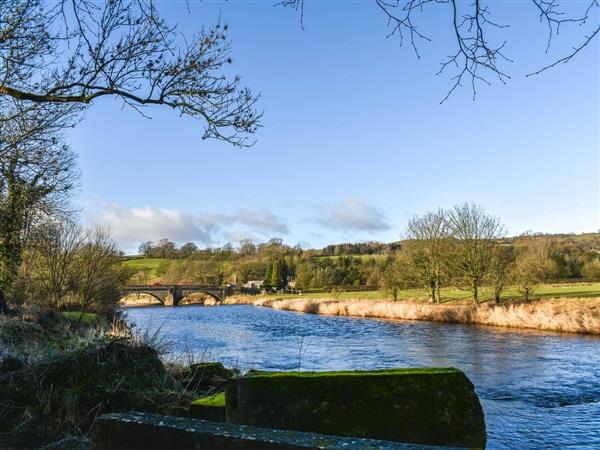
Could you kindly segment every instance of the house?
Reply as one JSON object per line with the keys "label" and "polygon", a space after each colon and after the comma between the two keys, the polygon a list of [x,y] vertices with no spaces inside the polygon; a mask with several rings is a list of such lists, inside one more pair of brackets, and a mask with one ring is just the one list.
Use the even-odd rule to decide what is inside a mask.
{"label": "house", "polygon": [[248,280],[243,286],[244,288],[260,290],[262,286],[264,281],[262,280]]}

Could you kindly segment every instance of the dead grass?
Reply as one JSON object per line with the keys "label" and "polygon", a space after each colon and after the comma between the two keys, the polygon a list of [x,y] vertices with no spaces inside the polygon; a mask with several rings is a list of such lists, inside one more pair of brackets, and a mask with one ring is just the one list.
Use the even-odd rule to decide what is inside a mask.
{"label": "dead grass", "polygon": [[516,302],[504,305],[490,305],[486,303],[478,306],[466,305],[440,305],[426,304],[418,300],[397,302],[382,300],[334,300],[325,298],[319,299],[291,299],[287,300],[245,297],[228,298],[228,303],[247,304],[270,307],[274,309],[318,314],[361,317],[427,321],[535,329],[560,332],[593,334],[600,335],[600,298],[561,298],[541,299],[526,303]]}
{"label": "dead grass", "polygon": [[112,328],[80,324],[66,318],[61,313],[28,311],[22,314],[0,315],[0,448],[38,448],[41,444],[57,439],[65,434],[84,436],[89,433],[91,424],[97,415],[105,412],[139,410],[161,413],[176,414],[187,409],[189,402],[198,396],[184,390],[184,385],[172,375],[159,359],[160,343],[156,334],[135,334],[121,321],[115,320]]}

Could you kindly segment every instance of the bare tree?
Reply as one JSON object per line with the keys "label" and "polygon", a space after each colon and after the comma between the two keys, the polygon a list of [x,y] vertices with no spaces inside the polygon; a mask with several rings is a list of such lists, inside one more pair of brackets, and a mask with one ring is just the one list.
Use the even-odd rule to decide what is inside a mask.
{"label": "bare tree", "polygon": [[482,206],[470,203],[465,203],[455,207],[447,213],[448,222],[453,240],[453,255],[455,259],[454,268],[459,283],[463,288],[472,292],[474,304],[478,305],[478,298],[479,288],[490,269],[493,259],[493,255],[499,239],[505,235],[505,229],[498,219],[488,214]]}
{"label": "bare tree", "polygon": [[103,97],[118,97],[126,105],[142,112],[142,108],[149,105],[161,105],[175,109],[178,113],[202,120],[205,124],[204,138],[217,138],[239,146],[251,145],[247,137],[259,128],[261,114],[254,109],[257,97],[240,85],[240,77],[227,78],[225,66],[232,62],[226,26],[218,23],[185,40],[179,33],[176,27],[167,23],[160,15],[152,0],[61,0],[54,2],[39,0],[4,0],[0,4],[0,102],[10,98],[23,102],[87,105]]}
{"label": "bare tree", "polygon": [[117,260],[118,250],[116,242],[111,239],[109,231],[100,227],[85,233],[85,241],[78,253],[74,262],[76,277],[75,282],[76,302],[82,314],[93,307],[97,310],[112,309],[120,297],[120,289],[127,280],[130,274],[122,270]]}
{"label": "bare tree", "polygon": [[512,280],[516,256],[514,247],[507,245],[498,245],[492,248],[489,272],[489,278],[494,291],[494,299],[496,303],[500,303],[502,294],[506,287]]}
{"label": "bare tree", "polygon": [[52,214],[58,216],[69,213],[70,207],[69,195],[76,186],[78,179],[75,155],[63,141],[62,129],[72,123],[71,108],[46,105],[29,105],[25,107],[17,104],[0,116],[11,115],[11,120],[0,120],[0,259],[3,269],[0,274],[0,290],[8,288],[17,273],[26,236],[28,231],[38,219]]}
{"label": "bare tree", "polygon": [[428,292],[432,302],[440,302],[440,293],[441,281],[444,274],[447,261],[449,231],[446,213],[440,209],[434,212],[428,212],[422,216],[415,216],[409,221],[406,236],[409,241],[407,247],[408,254],[411,261],[415,276]]}
{"label": "bare tree", "polygon": [[81,226],[71,221],[54,221],[42,225],[37,228],[32,240],[32,267],[36,281],[40,284],[43,290],[49,297],[50,303],[55,307],[60,307],[67,293],[73,292],[77,278],[76,267],[76,262],[79,254],[85,244],[85,233]]}
{"label": "bare tree", "polygon": [[540,261],[538,252],[527,247],[521,249],[516,259],[515,265],[513,269],[513,276],[522,295],[527,302],[534,291],[535,285],[543,280],[543,270],[539,263]]}
{"label": "bare tree", "polygon": [[[401,45],[408,42],[419,59],[419,43],[431,43],[431,39],[421,27],[425,14],[434,11],[447,17],[448,31],[454,39],[454,51],[443,61],[437,76],[450,71],[451,87],[441,102],[445,102],[456,89],[466,84],[470,86],[474,99],[477,91],[477,84],[491,85],[492,78],[504,85],[511,77],[505,67],[512,60],[505,50],[509,25],[497,23],[492,14],[493,1],[488,0],[474,0],[466,3],[456,0],[373,0],[374,4],[385,14],[390,31],[388,36],[398,36]],[[548,31],[546,52],[564,27],[578,27],[581,31],[582,37],[566,55],[528,74],[527,76],[536,75],[559,64],[568,62],[586,48],[600,33],[600,26],[593,16],[600,6],[599,0],[585,0],[581,2],[571,2],[556,0],[528,0],[531,7],[538,15],[540,22],[546,25]],[[303,24],[304,10],[304,0],[282,0],[279,4],[299,10]]]}
{"label": "bare tree", "polygon": [[382,268],[373,273],[379,273],[380,275],[377,285],[382,289],[390,292],[395,302],[398,300],[398,295],[400,290],[408,286],[412,280],[411,275],[412,272],[410,266],[412,262],[406,258],[406,254],[397,254],[392,256],[388,256],[384,261],[378,263]]}

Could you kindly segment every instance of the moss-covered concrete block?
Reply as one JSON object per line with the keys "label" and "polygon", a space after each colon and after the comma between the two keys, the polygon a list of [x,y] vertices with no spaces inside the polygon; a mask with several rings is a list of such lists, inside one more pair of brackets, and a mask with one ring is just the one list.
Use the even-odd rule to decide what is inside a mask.
{"label": "moss-covered concrete block", "polygon": [[229,380],[226,389],[226,410],[227,420],[232,423],[344,436],[353,436],[421,444],[484,448],[486,443],[486,435],[483,411],[473,385],[463,372],[453,368],[428,368],[424,369],[404,369],[369,371],[333,372],[252,372],[246,376]]}
{"label": "moss-covered concrete block", "polygon": [[204,397],[194,401],[190,405],[190,417],[219,422],[225,422],[225,393],[221,392],[210,396]]}

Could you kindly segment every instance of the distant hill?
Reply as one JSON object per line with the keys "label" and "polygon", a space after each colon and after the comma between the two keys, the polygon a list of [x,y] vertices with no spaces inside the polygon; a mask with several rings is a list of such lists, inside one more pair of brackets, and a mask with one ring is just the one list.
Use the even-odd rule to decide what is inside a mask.
{"label": "distant hill", "polygon": [[[503,238],[503,242],[510,244],[526,243],[531,240],[557,244],[561,246],[568,245],[573,245],[581,248],[582,251],[592,251],[600,253],[600,233],[566,234],[527,233],[522,235]],[[320,249],[314,251],[315,256],[323,257],[340,256],[366,256],[392,254],[401,249],[406,240],[401,240],[389,243],[372,242],[356,243],[348,243],[332,244]]]}

